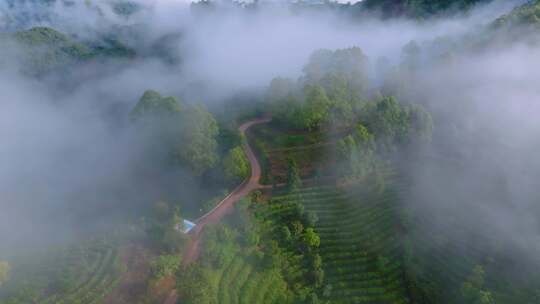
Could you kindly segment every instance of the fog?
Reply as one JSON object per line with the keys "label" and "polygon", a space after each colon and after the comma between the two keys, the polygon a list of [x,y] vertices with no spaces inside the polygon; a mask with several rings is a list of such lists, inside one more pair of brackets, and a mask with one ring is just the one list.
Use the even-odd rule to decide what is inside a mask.
{"label": "fog", "polygon": [[[205,16],[191,13],[187,3],[170,1],[139,1],[142,8],[128,17],[115,14],[106,1],[78,2],[67,6],[60,1],[48,8],[34,1],[0,1],[0,29],[7,32],[38,26],[49,26],[84,41],[93,41],[110,32],[118,33],[121,40],[143,55],[126,62],[90,62],[74,68],[68,75],[55,74],[37,78],[20,73],[17,63],[17,51],[5,53],[0,71],[0,196],[0,256],[14,248],[78,235],[82,231],[91,231],[112,225],[122,211],[166,197],[192,200],[200,190],[182,170],[172,172],[141,175],[140,160],[144,157],[145,143],[135,137],[127,119],[128,113],[146,89],[156,89],[165,95],[188,96],[189,101],[202,101],[214,106],[223,106],[222,102],[242,90],[264,90],[275,76],[298,77],[311,52],[320,48],[332,49],[359,46],[370,59],[373,69],[378,58],[386,56],[392,64],[399,65],[402,47],[414,39],[423,48],[423,63],[413,81],[409,81],[404,101],[423,103],[434,113],[435,126],[433,154],[446,159],[458,158],[463,167],[459,170],[441,169],[429,162],[410,168],[409,177],[414,185],[408,199],[413,208],[424,208],[428,203],[430,212],[443,214],[451,204],[454,217],[465,215],[487,222],[482,231],[507,240],[533,255],[540,250],[538,237],[540,229],[535,183],[540,164],[535,154],[539,147],[540,107],[538,46],[518,43],[498,45],[489,51],[457,50],[451,63],[439,63],[429,49],[439,36],[450,37],[459,45],[466,36],[524,1],[500,1],[474,9],[466,15],[419,22],[403,20],[382,21],[375,18],[350,19],[329,12],[292,13],[282,6],[269,4],[265,9],[254,11],[224,8]],[[171,37],[172,47],[167,51],[180,57],[180,64],[174,65],[151,55],[153,45],[164,37]],[[504,180],[504,197],[486,182],[494,179]],[[460,181],[450,187],[449,181]]]}
{"label": "fog", "polygon": [[[538,46],[516,43],[508,46],[496,46],[482,53],[466,52],[455,57],[450,63],[427,67],[419,73],[417,83],[412,90],[416,90],[416,98],[427,103],[435,115],[436,126],[433,149],[439,158],[418,165],[419,173],[413,170],[409,172],[416,186],[409,200],[416,208],[429,206],[426,212],[437,212],[440,203],[439,216],[449,217],[448,221],[466,222],[484,237],[510,243],[517,250],[521,250],[537,261],[539,249],[540,221],[537,203],[540,197],[535,188],[540,166],[536,153],[540,143],[537,135],[540,131],[540,124],[536,118],[539,113],[539,91],[535,83],[538,76]],[[448,168],[441,168],[445,157],[449,159]]]}

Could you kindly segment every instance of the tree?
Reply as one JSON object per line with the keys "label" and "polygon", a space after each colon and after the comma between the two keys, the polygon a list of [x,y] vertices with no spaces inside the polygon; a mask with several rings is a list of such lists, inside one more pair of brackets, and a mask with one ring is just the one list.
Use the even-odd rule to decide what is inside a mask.
{"label": "tree", "polygon": [[253,203],[260,203],[264,200],[262,192],[260,190],[256,190],[251,193],[251,196],[250,201]]}
{"label": "tree", "polygon": [[376,159],[374,154],[375,146],[373,136],[365,126],[359,123],[351,134],[343,138],[337,142],[337,147],[338,155],[342,161],[339,164],[339,174],[346,178],[349,177],[357,178],[365,176],[371,172],[374,166]]}
{"label": "tree", "polygon": [[232,182],[238,180],[242,180],[246,178],[250,175],[250,165],[248,160],[242,148],[241,147],[237,147],[230,150],[226,156],[223,161],[224,172],[227,179]]}
{"label": "tree", "polygon": [[292,210],[291,214],[292,218],[295,218],[300,219],[303,217],[304,217],[305,212],[305,208],[303,204],[302,203],[298,201],[294,201],[292,204]]}
{"label": "tree", "polygon": [[367,86],[368,79],[367,74],[368,69],[367,58],[358,47],[334,50],[323,49],[313,52],[303,71],[303,75],[296,84],[287,79],[279,78],[272,80],[266,99],[275,104],[272,110],[276,121],[297,129],[305,129],[312,130],[321,128],[325,124],[331,122],[334,126],[342,128],[347,127],[354,119],[354,110],[359,104]]}
{"label": "tree", "polygon": [[386,148],[391,148],[393,144],[398,143],[405,142],[408,138],[410,126],[409,112],[404,109],[397,101],[394,97],[384,97],[375,103],[370,105],[364,116],[364,120],[367,124],[368,129],[384,144]]}
{"label": "tree", "polygon": [[323,292],[323,296],[326,298],[330,298],[330,297],[332,293],[332,285],[330,284],[326,284],[324,287]]}
{"label": "tree", "polygon": [[315,212],[311,211],[310,211],[305,214],[305,220],[308,226],[314,227],[317,223],[319,219],[319,218]]}
{"label": "tree", "polygon": [[373,136],[365,126],[360,123],[358,123],[354,131],[353,135],[357,144],[360,145],[365,146],[368,148],[372,148],[373,142],[374,137]]}
{"label": "tree", "polygon": [[320,268],[319,268],[311,271],[312,280],[316,287],[321,287],[324,281],[324,270]]}
{"label": "tree", "polygon": [[191,169],[195,175],[201,175],[216,164],[218,159],[216,138],[219,132],[217,123],[212,115],[203,106],[182,105],[175,97],[163,97],[158,92],[150,90],[145,92],[130,114],[130,118],[133,123],[141,127],[142,133],[147,136],[148,146],[156,146],[163,155]]}
{"label": "tree", "polygon": [[181,262],[181,257],[178,255],[161,255],[150,262],[150,267],[152,274],[156,279],[160,279],[164,277],[169,276],[173,274],[180,268]]}
{"label": "tree", "polygon": [[177,205],[173,210],[168,203],[163,201],[159,201],[154,204],[153,211],[154,216],[148,222],[146,230],[151,240],[168,252],[174,253],[179,251],[185,240],[185,235],[181,233],[175,228],[182,223],[180,209]]}
{"label": "tree", "polygon": [[322,260],[321,256],[317,253],[313,255],[312,262],[312,268],[314,269],[318,269],[322,268]]}
{"label": "tree", "polygon": [[320,238],[313,228],[306,228],[303,236],[303,240],[306,244],[307,245],[312,248],[316,248],[320,246]]}
{"label": "tree", "polygon": [[344,159],[348,159],[353,151],[356,149],[357,144],[353,136],[352,135],[348,135],[338,141],[337,144],[337,150],[339,158]]}
{"label": "tree", "polygon": [[182,117],[182,129],[176,147],[176,154],[181,162],[186,163],[196,175],[200,175],[215,165],[218,161],[217,148],[217,143],[216,138],[219,133],[218,125],[211,113],[206,110],[203,106],[197,105],[187,109]]}
{"label": "tree", "polygon": [[365,0],[361,2],[361,8],[372,10],[378,10],[383,13],[383,17],[391,17],[406,16],[416,18],[424,18],[431,17],[438,14],[447,13],[452,10],[456,11],[469,9],[471,7],[475,4],[481,2],[486,2],[486,0],[448,0],[444,1],[422,0]]}
{"label": "tree", "polygon": [[288,191],[294,191],[298,189],[302,186],[302,182],[299,173],[298,167],[296,163],[293,159],[289,159],[288,163],[287,182],[287,187]]}
{"label": "tree", "polygon": [[433,128],[433,122],[431,114],[419,105],[411,105],[408,109],[410,118],[411,130],[415,137],[426,141],[430,141],[432,136]]}
{"label": "tree", "polygon": [[9,263],[5,261],[0,261],[0,286],[7,281],[9,277],[10,267]]}
{"label": "tree", "polygon": [[19,45],[23,72],[33,75],[41,75],[56,70],[68,67],[76,63],[90,59],[95,55],[90,48],[83,44],[76,42],[66,35],[48,27],[35,27],[27,30],[16,32],[12,37],[15,43]]}
{"label": "tree", "polygon": [[288,242],[291,241],[292,237],[291,231],[290,230],[287,226],[283,226],[281,229],[281,234],[283,239]]}
{"label": "tree", "polygon": [[310,130],[319,129],[323,123],[328,121],[328,116],[329,110],[332,104],[325,91],[323,87],[318,85],[308,85],[305,89],[305,96],[306,94],[305,102],[302,109],[302,123],[304,128]]}
{"label": "tree", "polygon": [[304,227],[301,222],[300,222],[296,220],[291,223],[292,228],[292,232],[295,237],[297,237],[301,235],[304,230]]}
{"label": "tree", "polygon": [[145,119],[159,119],[165,116],[170,116],[181,112],[181,107],[179,102],[176,98],[172,97],[163,97],[157,92],[153,90],[146,90],[140,100],[133,109],[130,114],[130,119],[134,121]]}
{"label": "tree", "polygon": [[312,293],[309,298],[308,304],[309,303],[310,304],[319,304],[320,302],[318,297],[316,293]]}
{"label": "tree", "polygon": [[261,237],[260,232],[254,229],[249,229],[246,231],[244,231],[245,237],[244,236],[245,244],[246,245],[252,247],[258,246],[260,242]]}
{"label": "tree", "polygon": [[345,80],[347,89],[354,95],[358,95],[362,93],[367,85],[368,61],[361,49],[357,47],[341,49],[333,51],[325,49],[318,50],[312,53],[308,63],[303,70],[304,74],[303,79],[306,84],[321,84],[325,82],[325,77],[329,76],[341,78]]}
{"label": "tree", "polygon": [[482,266],[478,265],[473,268],[472,272],[467,279],[462,285],[461,291],[465,302],[465,304],[493,304],[494,302],[493,298],[490,292],[484,289],[485,276],[485,272]]}
{"label": "tree", "polygon": [[390,264],[390,260],[387,258],[383,256],[379,256],[376,262],[377,268],[380,272],[384,274],[384,273],[388,272],[389,269],[388,268]]}
{"label": "tree", "polygon": [[215,296],[216,292],[214,289],[209,272],[201,266],[196,264],[192,264],[182,271],[178,280],[179,288],[183,293],[183,299],[186,304],[217,304]]}

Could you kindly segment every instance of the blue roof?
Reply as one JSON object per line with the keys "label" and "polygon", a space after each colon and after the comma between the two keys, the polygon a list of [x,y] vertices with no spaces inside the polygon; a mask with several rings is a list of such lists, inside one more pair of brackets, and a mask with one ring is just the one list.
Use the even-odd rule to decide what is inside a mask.
{"label": "blue roof", "polygon": [[191,231],[196,225],[195,223],[189,221],[184,219],[183,222],[183,229],[182,229],[184,233],[187,233]]}

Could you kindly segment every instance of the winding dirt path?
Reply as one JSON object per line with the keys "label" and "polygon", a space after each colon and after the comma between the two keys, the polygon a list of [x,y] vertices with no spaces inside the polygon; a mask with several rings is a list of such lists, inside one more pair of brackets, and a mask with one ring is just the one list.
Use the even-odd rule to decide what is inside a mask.
{"label": "winding dirt path", "polygon": [[[222,217],[231,211],[234,204],[254,190],[264,187],[259,182],[261,175],[261,167],[252,149],[246,139],[246,141],[243,147],[251,166],[251,176],[242,183],[213,209],[212,210],[195,221],[197,225],[190,232],[191,239],[183,258],[183,262],[184,266],[188,265],[197,259],[199,251],[200,235],[202,231],[207,224],[218,222]],[[261,118],[244,123],[239,128],[240,133],[245,136],[247,130],[254,125],[270,122],[271,118]]]}
{"label": "winding dirt path", "polygon": [[[200,236],[202,231],[207,224],[217,223],[224,216],[232,211],[234,204],[254,190],[258,189],[267,188],[259,183],[261,176],[261,167],[251,147],[246,139],[245,143],[243,147],[251,166],[251,176],[242,183],[213,209],[202,217],[195,221],[197,225],[189,232],[190,240],[183,258],[183,267],[185,267],[193,262],[198,258],[200,251]],[[239,127],[240,133],[245,136],[246,131],[251,127],[255,125],[270,122],[272,118],[261,118],[246,122]],[[169,295],[164,304],[173,304],[177,303],[178,297],[176,290],[173,290]]]}

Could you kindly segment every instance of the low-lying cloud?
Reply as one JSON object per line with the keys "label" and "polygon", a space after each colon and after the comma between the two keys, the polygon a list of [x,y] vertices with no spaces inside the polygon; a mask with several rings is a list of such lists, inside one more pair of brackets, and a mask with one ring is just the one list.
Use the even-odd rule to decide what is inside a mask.
{"label": "low-lying cloud", "polygon": [[[91,62],[73,68],[73,78],[65,79],[59,74],[39,80],[17,73],[17,66],[0,70],[0,139],[0,191],[2,198],[0,220],[0,239],[10,240],[0,243],[0,251],[32,239],[36,231],[69,231],[106,217],[108,208],[127,208],[132,200],[153,200],[163,191],[158,183],[147,184],[148,188],[134,189],[150,177],[136,175],[141,146],[128,127],[127,114],[145,89],[156,89],[166,95],[184,96],[216,104],[240,90],[264,89],[275,76],[298,77],[310,53],[319,48],[361,47],[374,65],[378,57],[386,57],[394,64],[400,64],[402,46],[415,39],[423,47],[441,37],[463,37],[468,32],[485,24],[524,1],[501,1],[475,9],[467,15],[420,23],[404,20],[381,21],[376,19],[354,20],[329,12],[295,13],[278,4],[256,11],[224,9],[207,16],[192,14],[187,3],[167,1],[138,1],[143,8],[129,16],[119,16],[106,1],[94,1],[89,5],[77,2],[69,6],[60,1],[48,8],[33,1],[18,2],[0,2],[0,29],[7,31],[26,29],[32,26],[50,26],[82,40],[95,40],[105,33],[126,29],[120,36],[130,47],[145,54],[151,52],[153,44],[168,37],[174,46],[169,50],[181,57],[180,64],[172,65],[154,56],[141,56],[128,62]],[[466,52],[455,54],[453,62],[420,69],[415,81],[410,83],[409,98],[427,105],[435,115],[435,144],[447,143],[473,165],[450,179],[472,176],[469,171],[488,172],[480,178],[492,177],[492,166],[496,164],[508,187],[510,207],[492,207],[488,202],[500,199],[483,194],[480,201],[468,188],[463,188],[462,198],[477,206],[478,216],[486,216],[510,239],[519,234],[532,241],[538,234],[538,213],[527,212],[538,198],[532,178],[539,168],[534,154],[539,144],[537,137],[539,107],[537,46],[511,45],[480,53]],[[433,205],[452,202],[438,200],[447,194],[442,180],[423,180],[423,175],[414,176],[421,186],[413,196]],[[103,214],[88,213],[89,223],[64,217],[65,210],[82,210],[77,216],[97,210]],[[483,180],[472,178],[470,183],[481,188]]]}

